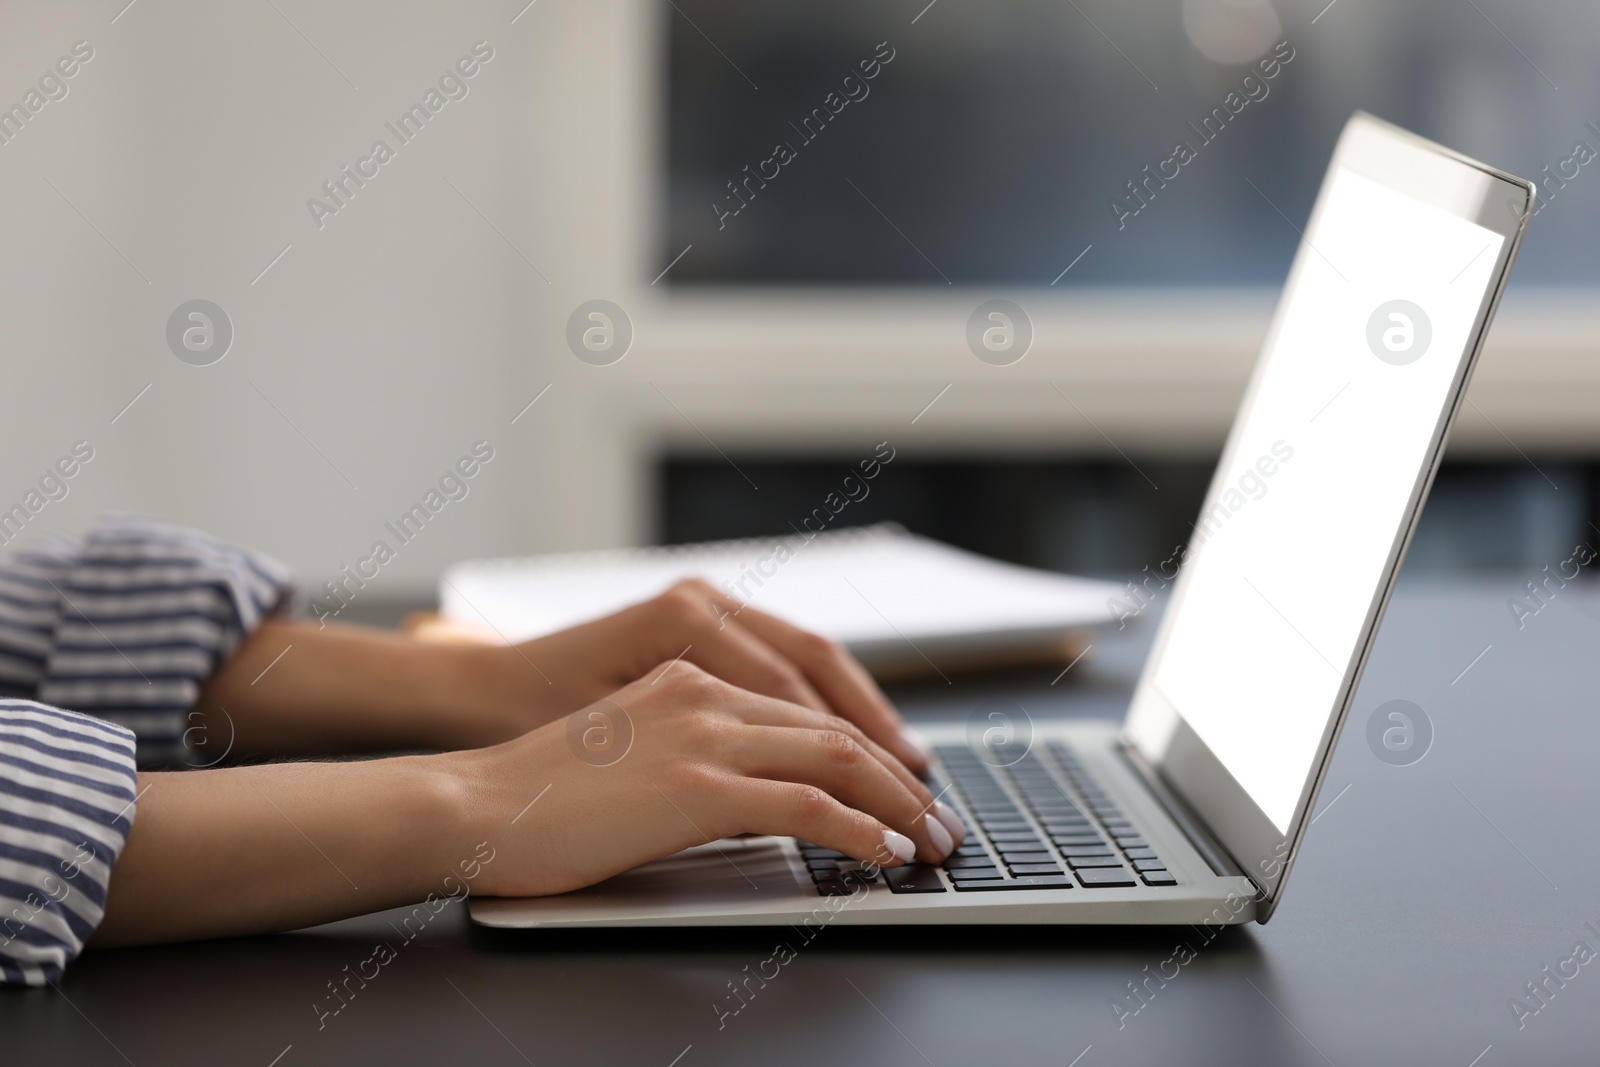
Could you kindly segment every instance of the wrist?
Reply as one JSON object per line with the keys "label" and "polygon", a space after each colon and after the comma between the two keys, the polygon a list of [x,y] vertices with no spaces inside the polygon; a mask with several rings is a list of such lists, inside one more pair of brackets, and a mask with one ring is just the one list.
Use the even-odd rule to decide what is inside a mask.
{"label": "wrist", "polygon": [[404,779],[410,799],[404,803],[407,817],[420,832],[412,831],[414,840],[428,843],[418,856],[424,866],[423,882],[431,887],[455,861],[471,852],[471,844],[482,828],[483,799],[481,795],[478,750],[469,749],[421,756],[401,757],[393,761]]}
{"label": "wrist", "polygon": [[[421,790],[433,841],[443,844],[443,851],[430,847],[430,890],[436,892],[441,878],[448,873],[468,886],[472,893],[480,893],[493,879],[478,880],[477,865],[489,862],[496,848],[503,848],[516,812],[509,811],[502,787],[505,746],[501,744],[414,757],[420,780],[427,782]],[[444,892],[460,892],[452,887]]]}
{"label": "wrist", "polygon": [[509,740],[541,725],[545,719],[537,705],[534,682],[540,682],[514,646],[474,645],[439,646],[444,666],[440,676],[444,682],[438,719],[448,735],[441,739],[443,748],[479,748]]}

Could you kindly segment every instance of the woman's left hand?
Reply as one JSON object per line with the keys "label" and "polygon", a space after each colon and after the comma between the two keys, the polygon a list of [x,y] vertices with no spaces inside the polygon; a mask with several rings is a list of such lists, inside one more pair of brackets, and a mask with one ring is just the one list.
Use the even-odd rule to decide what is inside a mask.
{"label": "woman's left hand", "polygon": [[505,711],[508,736],[528,731],[596,701],[652,672],[669,673],[677,661],[686,661],[731,684],[756,693],[832,713],[851,722],[916,773],[927,769],[926,754],[904,730],[903,720],[864,668],[839,644],[733,600],[703,580],[685,580],[656,597],[599,620],[513,646],[481,650],[498,665],[486,683],[496,688],[491,695]]}

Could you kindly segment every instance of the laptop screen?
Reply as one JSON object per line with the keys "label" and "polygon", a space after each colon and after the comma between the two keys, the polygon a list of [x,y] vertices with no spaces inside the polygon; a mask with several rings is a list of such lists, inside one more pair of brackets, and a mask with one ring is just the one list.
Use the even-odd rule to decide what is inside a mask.
{"label": "laptop screen", "polygon": [[1334,167],[1258,375],[1189,546],[1182,605],[1170,621],[1149,680],[1281,833],[1288,833],[1348,672],[1356,668],[1365,625],[1405,522],[1488,291],[1496,284],[1504,236],[1344,167]]}

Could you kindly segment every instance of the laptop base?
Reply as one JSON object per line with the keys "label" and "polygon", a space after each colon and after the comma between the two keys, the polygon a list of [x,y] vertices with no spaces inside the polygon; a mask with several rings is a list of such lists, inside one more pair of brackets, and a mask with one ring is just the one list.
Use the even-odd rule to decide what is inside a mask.
{"label": "laptop base", "polygon": [[[574,892],[542,898],[471,898],[471,919],[482,926],[508,928],[610,928],[861,925],[1116,925],[1237,924],[1255,919],[1256,887],[1240,873],[1215,871],[1120,753],[1115,725],[1106,721],[1040,725],[1029,748],[1044,753],[1053,742],[1065,745],[1159,855],[1176,880],[1176,885],[1091,886],[1066,877],[1066,888],[992,884],[984,889],[956,889],[949,872],[929,868],[924,872],[938,888],[923,892],[893,892],[882,874],[869,884],[846,877],[849,892],[822,895],[796,842],[786,838],[760,837],[727,839],[692,848]],[[935,746],[966,745],[965,731],[955,724],[920,728]],[[970,825],[974,819],[964,800],[954,801]],[[1071,789],[1057,762],[1050,771]],[[942,765],[937,770],[942,783],[948,783]]]}

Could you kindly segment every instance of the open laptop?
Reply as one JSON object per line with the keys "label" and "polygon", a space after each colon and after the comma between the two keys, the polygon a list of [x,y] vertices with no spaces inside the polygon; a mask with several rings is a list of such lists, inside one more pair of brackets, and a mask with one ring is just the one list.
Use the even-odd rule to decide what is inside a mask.
{"label": "open laptop", "polygon": [[1342,132],[1259,359],[1220,461],[1155,642],[1121,729],[1102,723],[1030,724],[1021,708],[981,707],[968,724],[925,729],[937,752],[929,783],[967,822],[969,838],[945,864],[877,870],[806,842],[760,837],[715,842],[648,864],[585,890],[541,899],[473,899],[474,921],[500,927],[629,927],[738,925],[1080,923],[1157,924],[1266,922],[1279,901],[1378,625],[1531,212],[1536,187],[1358,112]]}

